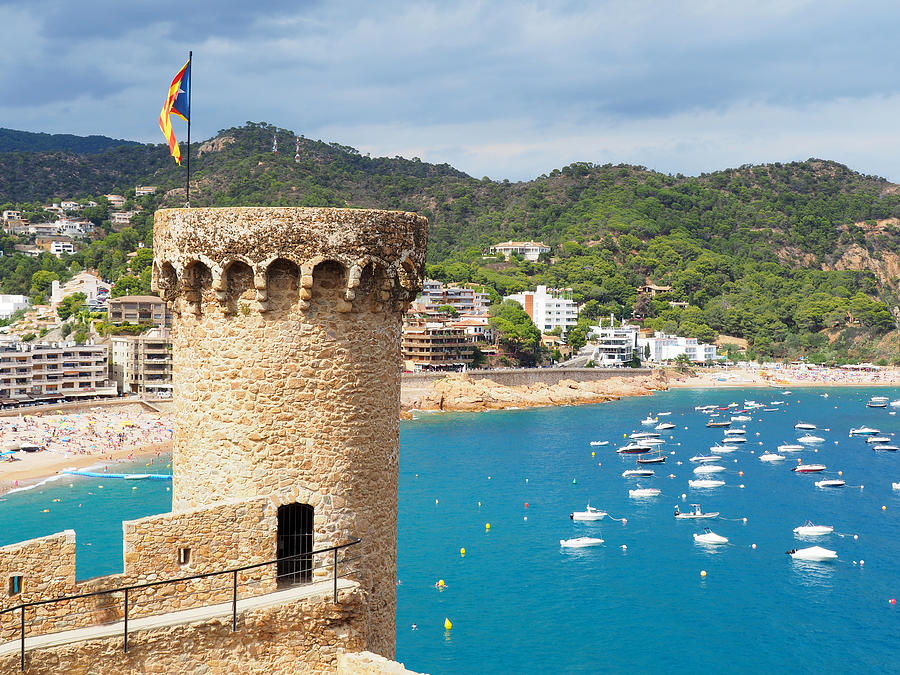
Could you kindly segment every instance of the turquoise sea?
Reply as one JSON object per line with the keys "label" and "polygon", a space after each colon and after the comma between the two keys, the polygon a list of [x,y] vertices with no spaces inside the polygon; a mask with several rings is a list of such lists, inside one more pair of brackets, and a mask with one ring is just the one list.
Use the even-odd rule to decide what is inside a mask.
{"label": "turquoise sea", "polygon": [[[890,486],[900,480],[900,453],[874,453],[861,438],[848,438],[848,429],[866,423],[892,435],[900,431],[900,417],[864,406],[870,395],[898,396],[898,389],[796,389],[789,396],[773,389],[680,390],[599,405],[465,414],[431,414],[401,425],[397,659],[412,669],[430,673],[659,672],[896,672],[900,657],[900,608],[888,601],[900,596],[900,493]],[[77,531],[79,579],[122,570],[121,520],[169,510],[171,494],[164,482],[65,478],[7,496],[0,504],[0,545],[72,527]],[[705,428],[706,416],[694,411],[694,405],[739,402],[785,400],[779,412],[754,411],[746,425],[748,442],[724,459],[726,486],[702,490],[688,488],[694,465],[686,460],[722,439],[722,430]],[[620,476],[635,463],[614,453],[624,434],[643,429],[640,419],[662,410],[677,427],[666,434],[667,462],[640,485],[662,489],[661,496],[638,501],[627,496],[637,481]],[[775,464],[759,462],[758,454],[801,436],[792,426],[799,420],[816,424],[826,442]],[[837,551],[839,560],[828,564],[794,562],[784,551],[817,544]],[[588,502],[628,522],[574,523],[568,515]],[[698,502],[723,517],[712,521],[675,521],[672,508]],[[799,541],[791,530],[807,521],[834,526],[835,534]],[[690,536],[706,525],[731,541],[715,549],[696,545]],[[561,550],[559,540],[579,536],[603,537],[603,546]],[[789,470],[798,458],[827,465],[824,474],[798,475]],[[824,491],[812,483],[841,471],[848,487]],[[590,447],[591,440],[610,440],[609,446]],[[148,471],[142,462],[133,471]]]}

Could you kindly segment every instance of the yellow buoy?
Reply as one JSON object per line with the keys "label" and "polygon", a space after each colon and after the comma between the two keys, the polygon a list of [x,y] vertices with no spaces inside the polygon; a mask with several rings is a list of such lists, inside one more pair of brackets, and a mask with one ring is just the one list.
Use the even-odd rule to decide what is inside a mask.
{"label": "yellow buoy", "polygon": [[466,553],[466,549],[463,547],[461,548],[460,549],[460,554],[463,558],[464,557]]}
{"label": "yellow buoy", "polygon": [[444,580],[443,579],[439,579],[436,585],[439,588],[444,588],[445,586],[446,585]]}
{"label": "yellow buoy", "polygon": [[486,530],[490,530],[491,526],[489,522],[485,524],[485,528]]}
{"label": "yellow buoy", "polygon": [[705,577],[707,574],[706,570],[701,570],[700,575],[701,577]]}
{"label": "yellow buoy", "polygon": [[445,617],[444,626],[445,630],[451,630],[452,628],[452,623],[449,619]]}
{"label": "yellow buoy", "polygon": [[593,450],[592,453],[592,457],[595,457],[596,454]]}
{"label": "yellow buoy", "polygon": [[440,502],[439,501],[438,499],[435,499],[435,503],[436,505]]}

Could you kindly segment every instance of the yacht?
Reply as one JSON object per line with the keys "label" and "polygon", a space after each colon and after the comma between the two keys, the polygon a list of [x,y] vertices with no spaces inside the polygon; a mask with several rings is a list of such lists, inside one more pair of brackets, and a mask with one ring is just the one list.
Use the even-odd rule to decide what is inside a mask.
{"label": "yacht", "polygon": [[824,442],[824,438],[810,434],[806,434],[797,439],[798,443],[805,444],[816,444]]}
{"label": "yacht", "polygon": [[664,422],[655,426],[654,429],[660,431],[669,430],[674,428],[677,426],[673,423],[669,422]]}
{"label": "yacht", "polygon": [[628,491],[629,497],[636,498],[658,496],[661,491],[655,488],[638,488],[634,489],[631,489]]}
{"label": "yacht", "polygon": [[890,437],[873,435],[871,436],[867,436],[865,440],[866,444],[875,444],[888,443],[892,440]]}
{"label": "yacht", "polygon": [[774,453],[767,452],[759,456],[759,461],[770,462],[781,461],[786,459],[785,456]]}
{"label": "yacht", "polygon": [[634,432],[628,436],[630,439],[637,440],[652,438],[657,438],[662,434],[655,432]]}
{"label": "yacht", "polygon": [[815,485],[820,488],[842,487],[846,484],[844,480],[840,479],[823,479],[825,480],[816,481]]}
{"label": "yacht", "polygon": [[609,441],[591,441],[590,444],[592,446],[604,446],[609,444]]}
{"label": "yacht", "polygon": [[833,526],[815,525],[808,520],[802,525],[794,528],[793,532],[800,536],[820,536],[832,533],[834,529]]}
{"label": "yacht", "polygon": [[873,446],[873,451],[896,452],[899,450],[898,446],[890,444],[880,444]]}
{"label": "yacht", "polygon": [[794,429],[801,430],[815,430],[817,427],[813,424],[803,422],[799,422],[794,425]]}
{"label": "yacht", "polygon": [[719,465],[711,464],[707,464],[705,463],[700,465],[693,469],[693,474],[710,474],[719,473],[725,471],[725,467]]}
{"label": "yacht", "polygon": [[656,473],[651,469],[630,469],[622,472],[622,477],[630,478],[635,477],[641,478],[642,477],[649,477],[654,475]]}
{"label": "yacht", "polygon": [[811,473],[820,472],[828,468],[824,465],[820,464],[799,464],[790,469],[794,472],[801,473]]}
{"label": "yacht", "polygon": [[726,428],[731,425],[731,421],[715,421],[711,420],[707,422],[706,427],[711,428]]}
{"label": "yacht", "polygon": [[641,421],[642,426],[643,425],[648,425],[646,426],[657,424],[658,420],[659,419],[649,416]]}
{"label": "yacht", "polygon": [[717,445],[710,447],[710,451],[714,453],[720,454],[724,454],[733,452],[737,450],[737,446],[731,445]]}
{"label": "yacht", "polygon": [[728,539],[713,532],[707,526],[702,534],[693,533],[693,538],[696,543],[709,544],[714,544],[716,545],[728,543]]}
{"label": "yacht", "polygon": [[787,552],[793,559],[820,562],[834,560],[838,557],[836,552],[817,546],[800,549],[794,549]]}
{"label": "yacht", "polygon": [[716,462],[721,460],[721,457],[718,455],[696,455],[691,457],[689,461],[692,462],[698,462],[703,463]]}
{"label": "yacht", "polygon": [[599,545],[605,542],[602,538],[588,537],[578,537],[565,540],[560,540],[560,546],[564,548],[579,548]]}
{"label": "yacht", "polygon": [[740,429],[726,429],[722,432],[726,436],[742,436],[746,434],[746,430],[742,428]]}
{"label": "yacht", "polygon": [[640,454],[650,452],[653,448],[648,445],[634,443],[632,443],[619,448],[615,451],[620,454]]}
{"label": "yacht", "polygon": [[859,435],[865,436],[872,435],[876,435],[880,433],[880,430],[865,426],[857,428],[851,428],[849,432],[850,436]]}
{"label": "yacht", "polygon": [[782,444],[777,447],[778,450],[782,452],[797,452],[801,451],[805,449],[803,445],[793,444]]}
{"label": "yacht", "polygon": [[703,513],[699,504],[691,504],[692,509],[688,512],[681,512],[676,505],[675,510],[675,519],[708,519],[718,517],[719,512]]}
{"label": "yacht", "polygon": [[597,509],[589,504],[587,504],[585,511],[570,513],[570,519],[577,521],[595,521],[600,520],[607,515],[607,512]]}
{"label": "yacht", "polygon": [[689,487],[696,488],[712,488],[721,486],[725,485],[725,481],[713,479],[700,479],[696,480],[688,480]]}

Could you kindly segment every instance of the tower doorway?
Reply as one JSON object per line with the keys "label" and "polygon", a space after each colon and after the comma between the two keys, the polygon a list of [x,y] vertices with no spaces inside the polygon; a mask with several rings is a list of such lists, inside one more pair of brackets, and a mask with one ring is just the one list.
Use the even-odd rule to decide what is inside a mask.
{"label": "tower doorway", "polygon": [[278,521],[277,540],[277,565],[278,585],[281,586],[310,582],[312,578],[312,563],[314,510],[311,505],[295,503],[279,507],[277,517]]}

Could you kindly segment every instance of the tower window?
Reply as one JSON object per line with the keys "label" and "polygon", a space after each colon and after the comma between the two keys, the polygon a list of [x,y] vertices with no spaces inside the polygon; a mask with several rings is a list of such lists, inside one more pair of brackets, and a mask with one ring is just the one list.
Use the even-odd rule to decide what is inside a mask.
{"label": "tower window", "polygon": [[187,565],[190,563],[191,555],[191,548],[178,548],[178,561],[180,565]]}
{"label": "tower window", "polygon": [[22,592],[23,582],[23,576],[19,575],[9,576],[8,585],[8,595],[11,597],[19,594]]}

